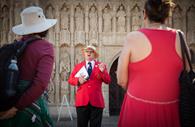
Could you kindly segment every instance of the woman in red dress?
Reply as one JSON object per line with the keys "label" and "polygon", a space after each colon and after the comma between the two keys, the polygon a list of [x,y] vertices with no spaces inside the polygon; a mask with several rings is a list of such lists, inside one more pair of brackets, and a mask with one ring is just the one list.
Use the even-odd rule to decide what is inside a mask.
{"label": "woman in red dress", "polygon": [[121,110],[119,120],[118,127],[180,127],[178,104],[179,92],[179,77],[183,67],[182,63],[180,43],[179,36],[175,30],[166,26],[165,23],[166,20],[169,16],[173,3],[169,1],[155,0],[147,0],[145,4],[144,11],[144,28],[129,33],[126,38],[121,54],[119,58],[117,74],[118,84],[126,89],[126,93]]}

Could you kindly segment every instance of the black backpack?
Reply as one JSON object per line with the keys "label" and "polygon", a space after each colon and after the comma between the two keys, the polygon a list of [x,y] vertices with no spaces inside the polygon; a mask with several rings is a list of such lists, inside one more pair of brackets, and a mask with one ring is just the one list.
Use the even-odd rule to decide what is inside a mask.
{"label": "black backpack", "polygon": [[[14,41],[13,43],[4,45],[0,49],[0,111],[4,111],[12,107],[17,101],[19,97],[19,96],[17,93],[17,92],[13,95],[11,96],[7,95],[5,91],[7,90],[7,86],[6,88],[7,83],[6,79],[10,79],[11,75],[9,75],[8,70],[9,72],[8,68],[10,64],[13,59],[17,61],[18,70],[16,76],[17,78],[12,79],[17,81],[13,81],[19,83],[20,68],[19,65],[20,65],[21,57],[25,49],[28,45],[29,44],[34,41],[38,39],[39,38],[32,37],[24,41]],[[16,92],[16,86],[15,84],[11,84],[13,89],[15,89]]]}

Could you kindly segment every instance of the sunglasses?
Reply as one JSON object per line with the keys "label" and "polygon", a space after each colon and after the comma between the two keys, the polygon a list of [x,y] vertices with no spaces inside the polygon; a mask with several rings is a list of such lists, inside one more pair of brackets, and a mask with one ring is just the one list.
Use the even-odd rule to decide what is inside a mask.
{"label": "sunglasses", "polygon": [[92,50],[85,50],[86,53],[94,53],[94,51]]}

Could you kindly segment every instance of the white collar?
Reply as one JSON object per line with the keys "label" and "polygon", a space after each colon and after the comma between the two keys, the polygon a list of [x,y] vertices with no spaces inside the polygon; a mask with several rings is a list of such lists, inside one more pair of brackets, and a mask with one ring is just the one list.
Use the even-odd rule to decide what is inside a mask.
{"label": "white collar", "polygon": [[90,61],[86,60],[86,68],[88,68],[89,64],[88,66],[88,62],[91,62],[92,68],[94,68],[95,62],[95,60]]}

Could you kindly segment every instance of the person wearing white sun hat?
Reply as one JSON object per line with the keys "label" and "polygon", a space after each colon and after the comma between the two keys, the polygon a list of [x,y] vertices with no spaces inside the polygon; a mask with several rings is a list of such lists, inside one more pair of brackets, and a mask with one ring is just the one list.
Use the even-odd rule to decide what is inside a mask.
{"label": "person wearing white sun hat", "polygon": [[44,92],[47,88],[49,83],[54,61],[54,48],[52,44],[43,38],[47,36],[47,31],[57,23],[57,19],[46,19],[44,14],[42,8],[35,6],[31,6],[24,9],[21,13],[21,18],[22,24],[14,26],[12,30],[15,34],[21,36],[21,42],[31,38],[38,38],[28,45],[28,46],[25,50],[23,55],[21,59],[21,63],[19,67],[20,69],[20,82],[17,87],[21,94],[18,99],[15,105],[11,108],[6,111],[0,113],[0,126],[5,127],[54,127],[53,121],[49,114],[47,105],[45,100],[43,96],[42,96]]}
{"label": "person wearing white sun hat", "polygon": [[43,32],[47,30],[56,24],[57,20],[55,19],[46,19],[44,13],[43,15],[43,11],[42,8],[34,6],[32,6],[27,8],[22,11],[21,16],[22,24],[14,26],[12,29],[13,32],[18,35],[26,35],[35,33],[39,33]]}

